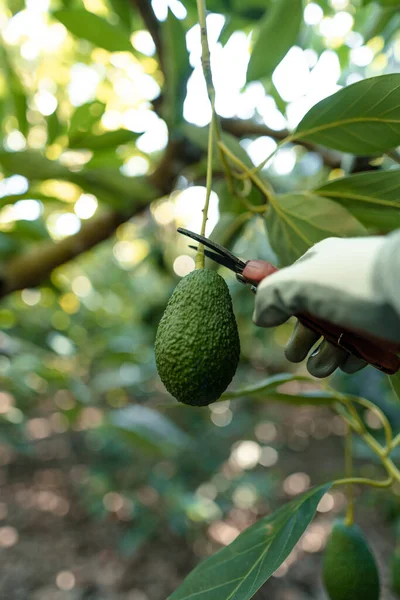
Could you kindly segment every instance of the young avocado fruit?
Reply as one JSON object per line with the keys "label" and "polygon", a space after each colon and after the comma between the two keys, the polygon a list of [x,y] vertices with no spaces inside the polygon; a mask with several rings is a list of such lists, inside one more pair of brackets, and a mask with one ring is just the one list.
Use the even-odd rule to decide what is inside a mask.
{"label": "young avocado fruit", "polygon": [[366,539],[361,529],[355,524],[348,526],[343,520],[339,520],[334,525],[327,543],[323,564],[323,579],[325,587],[331,600],[379,600],[380,592],[380,586],[379,575],[375,559],[369,547]]}
{"label": "young avocado fruit", "polygon": [[223,278],[214,271],[205,268],[191,272],[179,282],[170,299],[158,327],[155,344],[155,356],[158,373],[168,391],[180,402],[195,406],[205,406],[217,400],[225,390],[233,378],[239,361],[240,347],[238,331],[228,287]]}
{"label": "young avocado fruit", "polygon": [[392,588],[396,595],[400,598],[400,547],[396,549],[391,562],[391,578]]}

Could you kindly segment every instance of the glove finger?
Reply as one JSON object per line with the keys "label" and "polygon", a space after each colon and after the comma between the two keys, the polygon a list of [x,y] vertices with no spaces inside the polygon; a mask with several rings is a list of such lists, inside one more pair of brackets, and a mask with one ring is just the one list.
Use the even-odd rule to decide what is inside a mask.
{"label": "glove finger", "polygon": [[311,349],[321,336],[297,321],[292,334],[286,345],[284,353],[288,360],[294,363],[302,362],[307,356]]}
{"label": "glove finger", "polygon": [[343,349],[337,347],[325,340],[324,340],[316,350],[312,353],[307,362],[307,368],[310,374],[319,378],[324,378],[330,375],[339,367],[343,364],[347,357],[347,352]]}
{"label": "glove finger", "polygon": [[253,322],[257,325],[263,327],[274,327],[280,325],[284,323],[288,320],[291,315],[285,312],[279,308],[274,306],[268,308],[268,310],[263,310],[261,306],[257,302],[257,298],[255,308],[253,315]]}
{"label": "glove finger", "polygon": [[368,362],[362,359],[356,357],[350,354],[348,356],[340,367],[342,371],[348,374],[352,374],[364,368],[368,365]]}

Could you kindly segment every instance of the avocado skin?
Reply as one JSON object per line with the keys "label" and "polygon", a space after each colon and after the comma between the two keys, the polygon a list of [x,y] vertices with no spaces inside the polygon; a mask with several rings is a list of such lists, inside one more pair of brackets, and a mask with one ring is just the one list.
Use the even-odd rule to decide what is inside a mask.
{"label": "avocado skin", "polygon": [[191,272],[179,282],[170,299],[158,327],[155,344],[155,356],[158,373],[168,391],[180,402],[194,406],[205,406],[217,400],[229,385],[236,371],[240,353],[240,344],[237,326],[228,287],[223,278],[214,271],[207,269],[200,269]]}
{"label": "avocado skin", "polygon": [[400,598],[400,548],[397,548],[392,558],[391,565],[391,570],[392,588],[396,595]]}
{"label": "avocado skin", "polygon": [[356,525],[347,526],[343,520],[338,520],[334,525],[326,546],[323,567],[323,579],[325,587],[331,600],[379,600],[380,592],[380,586],[379,575],[375,559],[369,547],[366,539],[361,529]]}

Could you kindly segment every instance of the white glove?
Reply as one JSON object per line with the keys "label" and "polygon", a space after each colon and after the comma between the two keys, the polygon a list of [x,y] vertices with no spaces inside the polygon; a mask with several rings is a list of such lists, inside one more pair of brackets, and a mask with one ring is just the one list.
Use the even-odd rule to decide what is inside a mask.
{"label": "white glove", "polygon": [[[335,324],[392,341],[400,341],[400,315],[390,303],[390,289],[393,285],[386,286],[382,278],[382,260],[388,258],[387,241],[393,236],[383,237],[375,236],[363,238],[330,238],[316,244],[291,266],[284,268],[262,280],[257,289],[253,319],[258,326],[271,327],[284,323],[290,316],[305,312]],[[326,377],[338,367],[347,372],[354,372],[367,364],[325,341],[308,359],[307,368],[316,377]],[[287,358],[294,362],[302,361],[319,337],[298,323],[285,351]],[[244,275],[256,278],[256,273],[251,274],[251,263]],[[389,287],[389,294],[384,290]]]}

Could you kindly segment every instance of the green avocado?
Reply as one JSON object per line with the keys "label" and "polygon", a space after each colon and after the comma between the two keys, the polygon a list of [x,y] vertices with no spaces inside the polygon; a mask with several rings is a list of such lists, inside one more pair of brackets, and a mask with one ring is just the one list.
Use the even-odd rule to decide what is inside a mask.
{"label": "green avocado", "polygon": [[361,529],[356,525],[347,526],[342,519],[335,523],[327,543],[323,564],[323,579],[325,587],[331,600],[379,600],[380,592],[380,586],[379,575],[375,559],[369,547],[366,539]]}
{"label": "green avocado", "polygon": [[391,565],[391,578],[392,588],[396,595],[400,598],[400,548],[397,548],[392,558]]}
{"label": "green avocado", "polygon": [[217,400],[225,390],[233,378],[239,361],[240,347],[238,331],[228,287],[223,278],[214,271],[207,269],[200,269],[191,272],[179,282],[170,299],[158,327],[155,345],[155,358],[158,372],[167,390],[180,402],[195,406],[205,406]]}

